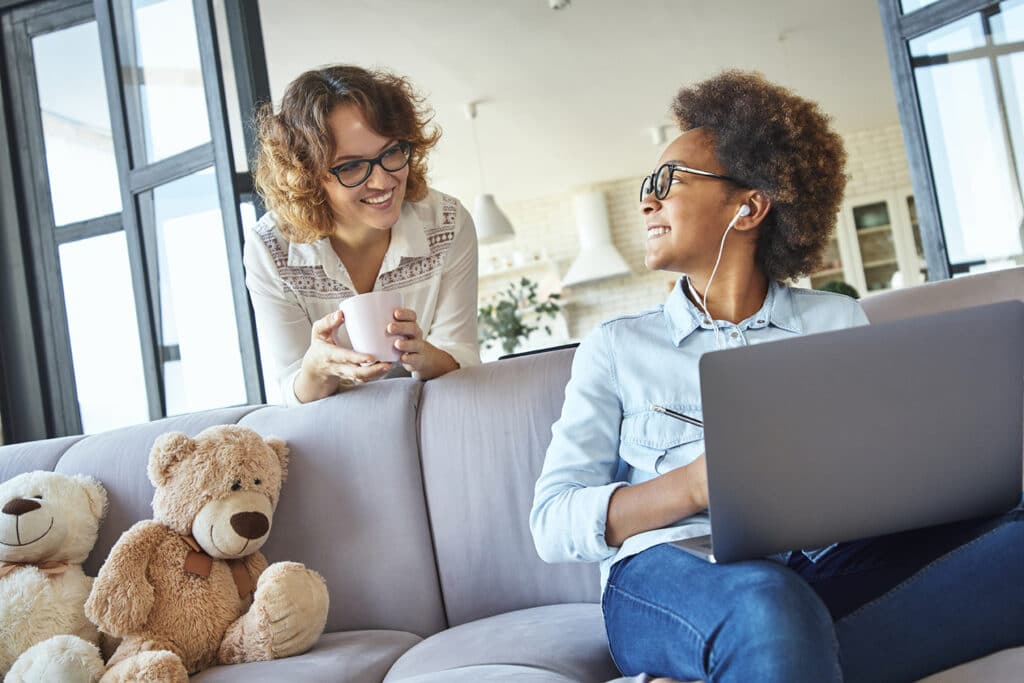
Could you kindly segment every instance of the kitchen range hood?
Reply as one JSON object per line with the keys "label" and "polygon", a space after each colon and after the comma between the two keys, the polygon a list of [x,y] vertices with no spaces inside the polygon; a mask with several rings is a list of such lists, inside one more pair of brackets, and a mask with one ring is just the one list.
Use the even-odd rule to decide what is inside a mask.
{"label": "kitchen range hood", "polygon": [[574,197],[575,218],[580,237],[580,252],[563,278],[561,283],[565,288],[630,274],[630,268],[612,243],[610,223],[603,193],[598,191],[589,191],[578,194]]}

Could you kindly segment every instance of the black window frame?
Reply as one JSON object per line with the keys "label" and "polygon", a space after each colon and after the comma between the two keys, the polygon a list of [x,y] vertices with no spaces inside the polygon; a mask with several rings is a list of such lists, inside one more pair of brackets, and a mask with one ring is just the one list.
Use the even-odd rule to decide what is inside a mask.
{"label": "black window frame", "polygon": [[[944,233],[936,188],[914,71],[915,61],[911,56],[909,44],[914,39],[968,16],[998,7],[1002,0],[941,0],[904,14],[901,0],[879,0],[880,15],[889,59],[898,112],[900,117],[919,222],[921,237],[928,269],[929,280],[946,279],[965,272],[980,261],[951,264]],[[1006,114],[1004,110],[1000,115],[1005,120]]]}
{"label": "black window frame", "polygon": [[[131,0],[0,0],[4,31],[0,35],[0,144],[9,154],[0,154],[0,286],[0,326],[0,415],[6,443],[82,433],[82,424],[78,408],[57,251],[58,244],[124,229],[129,255],[150,420],[166,416],[161,361],[173,359],[177,350],[159,347],[159,290],[155,233],[148,204],[151,189],[212,166],[215,170],[247,403],[263,403],[265,396],[259,364],[254,317],[244,283],[240,202],[253,199],[250,179],[234,172],[223,75],[211,0],[192,0],[211,141],[153,163],[146,163],[138,147],[129,149],[138,106],[120,77],[122,62],[118,47],[135,45],[125,13],[131,14]],[[93,20],[97,21],[122,205],[121,212],[57,228],[53,223],[37,94],[34,89],[27,98],[21,90],[27,82],[35,88],[31,36]],[[28,142],[16,148],[8,143],[23,137]],[[257,46],[262,60],[262,38]]]}

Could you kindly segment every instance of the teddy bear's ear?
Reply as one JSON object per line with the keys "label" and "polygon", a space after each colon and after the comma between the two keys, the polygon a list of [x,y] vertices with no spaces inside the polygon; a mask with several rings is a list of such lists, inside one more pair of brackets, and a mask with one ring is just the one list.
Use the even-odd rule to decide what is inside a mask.
{"label": "teddy bear's ear", "polygon": [[285,441],[274,437],[270,437],[264,440],[268,446],[277,454],[281,467],[281,481],[284,482],[287,476],[287,468],[289,457],[289,449]]}
{"label": "teddy bear's ear", "polygon": [[97,520],[101,520],[105,517],[107,509],[108,497],[106,490],[98,481],[91,477],[84,475],[74,475],[72,478],[81,485],[86,495],[89,502],[90,511]]}
{"label": "teddy bear's ear", "polygon": [[186,435],[179,432],[169,432],[158,437],[155,441],[149,457],[148,468],[148,475],[152,484],[157,487],[167,482],[176,465],[191,455],[195,450],[196,443]]}

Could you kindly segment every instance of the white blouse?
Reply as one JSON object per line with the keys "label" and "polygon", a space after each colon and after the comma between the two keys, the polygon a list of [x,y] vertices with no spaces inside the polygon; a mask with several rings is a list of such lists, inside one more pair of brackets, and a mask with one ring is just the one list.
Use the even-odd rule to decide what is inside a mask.
{"label": "white blouse", "polygon": [[[450,354],[463,368],[480,363],[477,330],[478,253],[475,229],[471,216],[457,199],[431,189],[425,199],[417,203],[404,202],[399,219],[391,230],[391,239],[372,291],[401,290],[406,308],[414,309],[426,341]],[[292,387],[309,344],[313,322],[338,309],[339,303],[357,293],[350,277],[327,237],[309,244],[288,242],[282,235],[272,211],[245,233],[244,258],[247,285],[253,305],[261,355],[268,378],[278,382],[285,405],[300,404]],[[344,324],[335,336],[343,346],[351,347]]]}

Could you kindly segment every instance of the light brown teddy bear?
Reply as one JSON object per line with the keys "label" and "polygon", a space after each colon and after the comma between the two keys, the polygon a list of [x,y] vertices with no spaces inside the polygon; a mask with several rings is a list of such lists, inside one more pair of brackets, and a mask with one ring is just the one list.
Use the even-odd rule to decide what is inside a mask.
{"label": "light brown teddy bear", "polygon": [[282,562],[269,566],[259,550],[267,539],[287,466],[288,450],[283,440],[262,438],[250,429],[237,426],[211,427],[192,439],[178,432],[159,436],[149,457],[148,475],[156,489],[152,503],[154,519],[139,522],[123,534],[98,574],[85,607],[87,616],[106,633],[124,639],[110,660],[102,681],[187,681],[188,675],[214,665],[268,660],[301,653],[314,645],[324,629],[329,599],[323,578],[296,562]]}

